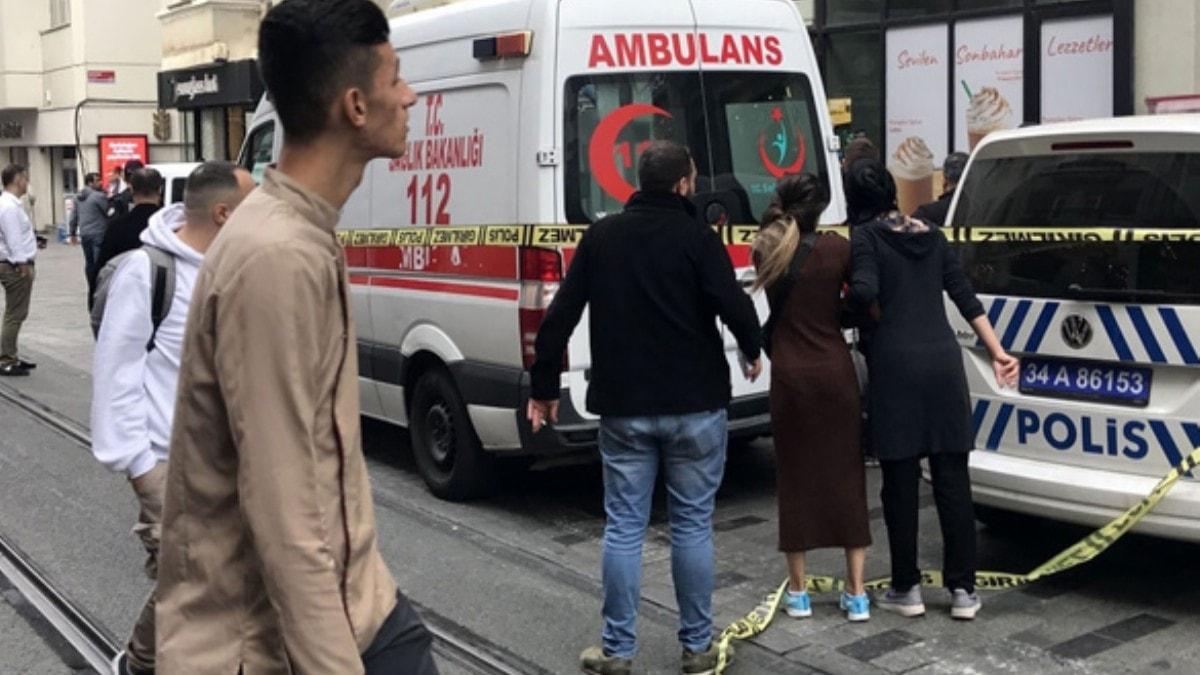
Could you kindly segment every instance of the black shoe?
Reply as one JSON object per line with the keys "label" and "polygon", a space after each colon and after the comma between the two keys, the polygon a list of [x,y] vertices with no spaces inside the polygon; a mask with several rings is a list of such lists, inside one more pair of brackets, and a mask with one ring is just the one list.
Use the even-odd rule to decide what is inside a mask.
{"label": "black shoe", "polygon": [[23,367],[19,361],[12,361],[0,365],[0,376],[29,376],[29,369]]}
{"label": "black shoe", "polygon": [[18,358],[17,363],[23,368],[27,370],[32,370],[37,368],[37,363],[28,361]]}

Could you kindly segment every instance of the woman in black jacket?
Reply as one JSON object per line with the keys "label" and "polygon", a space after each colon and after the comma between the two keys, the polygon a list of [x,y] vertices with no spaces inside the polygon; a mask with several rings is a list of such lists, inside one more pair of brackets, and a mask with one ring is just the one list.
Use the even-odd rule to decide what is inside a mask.
{"label": "woman in black jacket", "polygon": [[952,595],[951,616],[958,619],[973,619],[981,604],[974,590],[976,543],[968,467],[968,453],[974,446],[968,390],[961,349],[947,320],[943,296],[945,290],[987,350],[999,386],[1015,386],[1020,363],[1004,351],[954,252],[940,231],[896,212],[894,181],[878,160],[859,160],[849,169],[847,191],[857,203],[870,205],[876,216],[855,228],[852,237],[853,269],[849,301],[862,308],[878,301],[883,316],[874,330],[867,359],[871,383],[867,401],[874,446],[883,471],[882,497],[892,563],[892,588],[876,604],[910,617],[924,614],[917,557],[918,493],[921,457],[928,457],[945,551],[943,565],[944,583]]}

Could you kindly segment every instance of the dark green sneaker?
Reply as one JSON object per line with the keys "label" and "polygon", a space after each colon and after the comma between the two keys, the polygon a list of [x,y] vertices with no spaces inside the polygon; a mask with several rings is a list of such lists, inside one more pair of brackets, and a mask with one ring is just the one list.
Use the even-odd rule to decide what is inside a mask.
{"label": "dark green sneaker", "polygon": [[[706,651],[700,652],[692,652],[684,648],[681,663],[681,672],[685,675],[713,675],[716,671],[719,655],[718,645],[714,640]],[[734,653],[733,645],[727,647],[726,666],[732,664]]]}
{"label": "dark green sneaker", "polygon": [[581,671],[590,675],[630,675],[632,668],[632,660],[608,655],[599,647],[589,647],[582,652],[580,658]]}

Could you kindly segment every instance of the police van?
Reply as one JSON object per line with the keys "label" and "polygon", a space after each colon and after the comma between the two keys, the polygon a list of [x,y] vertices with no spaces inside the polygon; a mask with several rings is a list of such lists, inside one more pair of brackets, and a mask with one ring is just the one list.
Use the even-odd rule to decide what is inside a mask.
{"label": "police van", "polygon": [[[968,165],[948,220],[968,242],[959,245],[964,266],[1005,348],[1022,359],[1018,390],[998,390],[986,357],[967,326],[951,311],[963,348],[971,391],[977,450],[971,457],[974,496],[984,521],[1015,511],[1093,526],[1100,525],[1145,497],[1158,480],[1200,444],[1200,157],[1200,116],[1161,116],[1072,122],[992,134],[977,148]],[[1200,542],[1200,481],[1187,474],[1134,531]]]}
{"label": "police van", "polygon": [[[778,177],[803,170],[821,176],[835,197],[821,223],[845,221],[837,149],[816,62],[802,18],[791,0],[470,0],[446,4],[393,18],[390,33],[405,76],[421,97],[411,114],[408,148],[403,157],[373,161],[342,212],[339,230],[347,255],[359,341],[361,399],[363,414],[408,428],[418,468],[435,495],[458,499],[481,494],[496,480],[495,461],[502,457],[550,458],[595,447],[598,421],[583,405],[590,372],[587,315],[570,341],[562,378],[560,421],[553,429],[533,435],[524,417],[536,333],[585,225],[620,209],[635,189],[638,155],[652,140],[671,139],[691,147],[699,170],[697,207],[725,241],[739,277],[749,293],[753,275],[747,228],[767,206]],[[732,377],[731,435],[754,436],[769,433],[767,376],[751,383]],[[276,157],[283,133],[266,101],[254,117],[240,160],[256,176]],[[740,373],[734,336],[725,335],[730,372]],[[767,310],[761,293],[755,298],[761,317]]]}

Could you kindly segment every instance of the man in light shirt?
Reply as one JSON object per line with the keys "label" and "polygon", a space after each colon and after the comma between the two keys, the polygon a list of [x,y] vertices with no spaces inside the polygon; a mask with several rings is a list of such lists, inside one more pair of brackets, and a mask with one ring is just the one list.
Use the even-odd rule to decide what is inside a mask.
{"label": "man in light shirt", "polygon": [[20,359],[17,350],[17,340],[20,329],[28,314],[34,275],[34,261],[37,251],[37,244],[32,224],[20,201],[28,190],[28,175],[25,167],[11,163],[0,172],[0,180],[3,184],[3,192],[0,196],[0,282],[5,292],[5,309],[0,336],[0,376],[23,376],[36,367],[34,363]]}

